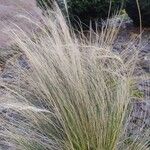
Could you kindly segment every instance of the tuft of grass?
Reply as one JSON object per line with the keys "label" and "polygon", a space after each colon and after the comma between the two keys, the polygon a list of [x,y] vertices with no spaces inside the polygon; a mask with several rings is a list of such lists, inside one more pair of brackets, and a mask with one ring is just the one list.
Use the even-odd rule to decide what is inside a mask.
{"label": "tuft of grass", "polygon": [[[3,86],[13,94],[13,103],[11,98],[6,100],[10,103],[0,103],[4,108],[12,110],[17,113],[19,117],[11,122],[3,117],[0,118],[2,123],[7,123],[6,130],[0,134],[16,144],[16,149],[27,150],[122,150],[144,150],[148,149],[147,144],[147,136],[141,139],[137,137],[131,140],[127,134],[127,124],[131,109],[130,104],[133,97],[133,90],[136,88],[130,83],[135,83],[138,77],[134,74],[135,67],[138,59],[138,50],[133,46],[132,51],[129,52],[128,49],[120,54],[116,54],[113,50],[114,41],[118,33],[119,27],[113,26],[109,27],[109,21],[107,25],[102,27],[101,31],[96,33],[90,29],[86,36],[83,32],[75,31],[67,24],[59,9],[56,6],[55,9],[50,11],[48,15],[42,18],[43,24],[29,20],[39,30],[34,32],[32,37],[28,36],[25,32],[20,29],[12,30],[10,34],[16,42],[18,46],[25,54],[31,67],[27,72],[26,78],[20,80],[28,82],[27,86],[16,85],[9,83],[2,83]],[[126,55],[130,53],[129,59]]]}

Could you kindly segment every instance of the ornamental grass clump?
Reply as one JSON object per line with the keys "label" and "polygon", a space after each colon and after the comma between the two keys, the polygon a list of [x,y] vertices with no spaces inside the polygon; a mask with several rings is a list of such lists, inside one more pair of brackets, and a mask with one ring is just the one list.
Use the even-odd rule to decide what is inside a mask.
{"label": "ornamental grass clump", "polygon": [[[125,51],[119,54],[113,51],[114,40],[120,27],[113,26],[109,27],[109,22],[103,27],[99,33],[94,33],[91,28],[86,35],[82,32],[73,31],[67,24],[59,9],[56,6],[55,9],[50,11],[48,15],[41,19],[43,24],[29,20],[38,30],[32,33],[32,37],[19,28],[15,29],[10,32],[17,45],[26,56],[30,67],[26,70],[17,70],[24,75],[18,84],[10,83],[5,81],[1,84],[6,90],[11,92],[12,97],[7,97],[8,102],[4,101],[0,105],[16,114],[12,122],[4,117],[0,117],[2,123],[7,125],[0,131],[1,135],[8,141],[15,143],[16,149],[25,150],[121,150],[147,150],[147,140],[145,136],[141,139],[138,137],[131,139],[127,135],[127,124],[131,109],[131,100],[135,98],[133,94],[134,87],[133,83],[139,78],[133,74],[138,58],[138,53],[137,49],[133,47],[131,51]],[[17,61],[17,55],[13,60]],[[130,54],[128,58],[126,54]]]}

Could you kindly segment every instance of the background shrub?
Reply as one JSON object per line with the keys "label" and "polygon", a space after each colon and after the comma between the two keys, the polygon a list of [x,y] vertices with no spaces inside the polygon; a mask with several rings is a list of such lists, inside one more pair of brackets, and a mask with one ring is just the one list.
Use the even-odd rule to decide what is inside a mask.
{"label": "background shrub", "polygon": [[[126,5],[126,11],[131,19],[132,19],[135,25],[138,26],[140,25],[139,14],[137,5],[136,0],[127,0]],[[142,23],[143,26],[150,26],[150,0],[139,0],[140,10],[141,11]]]}
{"label": "background shrub", "polygon": [[[66,0],[68,7],[69,12],[71,21],[75,24],[80,21],[84,24],[87,25],[89,25],[90,21],[95,24],[95,21],[101,21],[101,19],[106,19],[108,16],[109,9],[111,3],[111,7],[110,16],[116,12],[116,11],[120,9],[122,5],[124,0]],[[37,0],[38,4],[43,5],[44,3],[48,5],[50,7],[51,4],[50,4],[52,0]],[[62,6],[61,3],[64,1],[62,0],[57,0],[58,4]],[[45,9],[46,7],[44,6],[43,8]]]}
{"label": "background shrub", "polygon": [[[92,0],[94,1],[88,0],[85,1],[81,0],[68,0],[69,11],[73,17],[74,18],[79,17],[83,23],[89,24],[89,20],[94,21],[102,19],[106,19],[108,16],[109,9],[110,5],[110,0]],[[122,2],[122,0],[112,0],[111,12],[110,15],[111,15],[117,11],[121,6]]]}

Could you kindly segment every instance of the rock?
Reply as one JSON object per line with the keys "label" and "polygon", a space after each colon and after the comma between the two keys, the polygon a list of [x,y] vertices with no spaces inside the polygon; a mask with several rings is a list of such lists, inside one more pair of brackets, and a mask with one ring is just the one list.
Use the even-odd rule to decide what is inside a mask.
{"label": "rock", "polygon": [[21,68],[26,69],[30,69],[30,66],[28,61],[25,55],[24,54],[20,55],[20,57],[18,58],[18,62]]}
{"label": "rock", "polygon": [[7,61],[14,55],[18,53],[19,52],[18,49],[12,46],[8,48],[0,48],[0,65],[2,68],[3,69],[6,62]]}
{"label": "rock", "polygon": [[141,56],[142,58],[140,64],[143,69],[147,72],[150,73],[150,44],[148,44],[141,52]]}
{"label": "rock", "polygon": [[145,80],[147,81],[141,81],[143,82],[139,83],[138,87],[140,91],[144,93],[144,96],[145,98],[150,97],[150,80]]}
{"label": "rock", "polygon": [[[10,27],[12,29],[10,30],[17,28],[16,26],[17,26],[28,34],[31,35],[34,30],[36,30],[35,26],[30,22],[35,21],[36,21],[40,22],[41,14],[42,14],[40,9],[36,6],[36,0],[0,0],[0,72],[2,72],[5,67],[5,65],[6,61],[10,59],[11,57],[17,53],[18,53],[16,46],[14,46],[14,42],[13,37],[11,38],[9,30]],[[29,19],[25,19],[25,17],[27,18],[31,18]],[[24,64],[23,62],[22,66]]]}
{"label": "rock", "polygon": [[[7,27],[7,25],[12,28],[14,27],[13,23],[14,23],[20,27],[25,31],[29,33],[33,31],[34,29],[33,24],[22,17],[20,15],[29,17],[34,20],[35,20],[40,18],[41,12],[36,6],[35,0],[0,0],[0,51],[0,71],[1,69],[0,75],[1,73],[0,80],[1,80],[13,83],[17,83],[19,78],[18,73],[18,72],[14,66],[8,63],[6,66],[6,61],[8,61],[11,57],[19,52],[17,48],[13,47],[12,48],[13,40],[9,38],[8,34],[4,31]],[[21,120],[20,116],[16,113],[14,111],[5,109],[1,107],[0,110],[0,116],[7,117],[5,118],[11,122],[14,120]],[[2,135],[0,138],[0,150],[16,150],[14,145],[10,142],[9,143],[9,138],[7,141],[2,138]],[[5,90],[4,88],[0,87],[0,102],[6,102],[8,97],[8,99],[13,99],[11,93]],[[19,64],[22,69],[29,69],[29,66],[25,58],[25,56],[21,55],[18,59],[18,66]],[[6,124],[2,124],[0,121],[0,132],[5,130]]]}
{"label": "rock", "polygon": [[13,24],[17,25],[23,29],[25,31],[30,31],[30,32],[34,29],[32,24],[31,21],[28,20],[20,16],[25,16],[30,18],[34,20],[39,19],[40,19],[41,12],[39,8],[37,8],[35,0],[0,0],[0,35],[0,46],[1,48],[10,46],[13,42],[10,38],[5,31],[7,27],[7,25],[13,27],[15,26]]}
{"label": "rock", "polygon": [[146,100],[142,101],[139,101],[132,103],[132,111],[130,116],[128,125],[127,126],[127,132],[129,136],[130,134],[130,137],[140,137],[142,135],[143,137],[145,133],[146,134],[150,127],[150,100]]}
{"label": "rock", "polygon": [[0,150],[16,150],[15,146],[9,142],[5,140],[1,137],[0,138]]}

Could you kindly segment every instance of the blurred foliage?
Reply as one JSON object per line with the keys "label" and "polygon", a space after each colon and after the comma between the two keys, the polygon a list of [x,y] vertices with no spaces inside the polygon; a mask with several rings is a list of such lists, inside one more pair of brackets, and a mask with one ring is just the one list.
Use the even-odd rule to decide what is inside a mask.
{"label": "blurred foliage", "polygon": [[[124,2],[124,0],[66,0],[70,17],[71,23],[72,21],[74,25],[77,22],[81,22],[84,24],[89,26],[90,22],[90,21],[95,24],[95,21],[101,22],[102,18],[103,20],[105,19],[109,16],[111,16],[117,12],[123,6]],[[52,6],[52,4],[51,6],[53,0],[37,0],[38,5],[43,7],[45,9]],[[63,0],[57,0],[57,2],[62,9],[63,4]]]}
{"label": "blurred foliage", "polygon": [[[127,0],[126,4],[126,8],[125,8],[127,13],[129,16],[133,21],[136,26],[139,26],[140,25],[139,12],[137,4],[137,0]],[[138,0],[140,9],[141,17],[142,21],[142,25],[145,26],[150,26],[150,0]]]}

